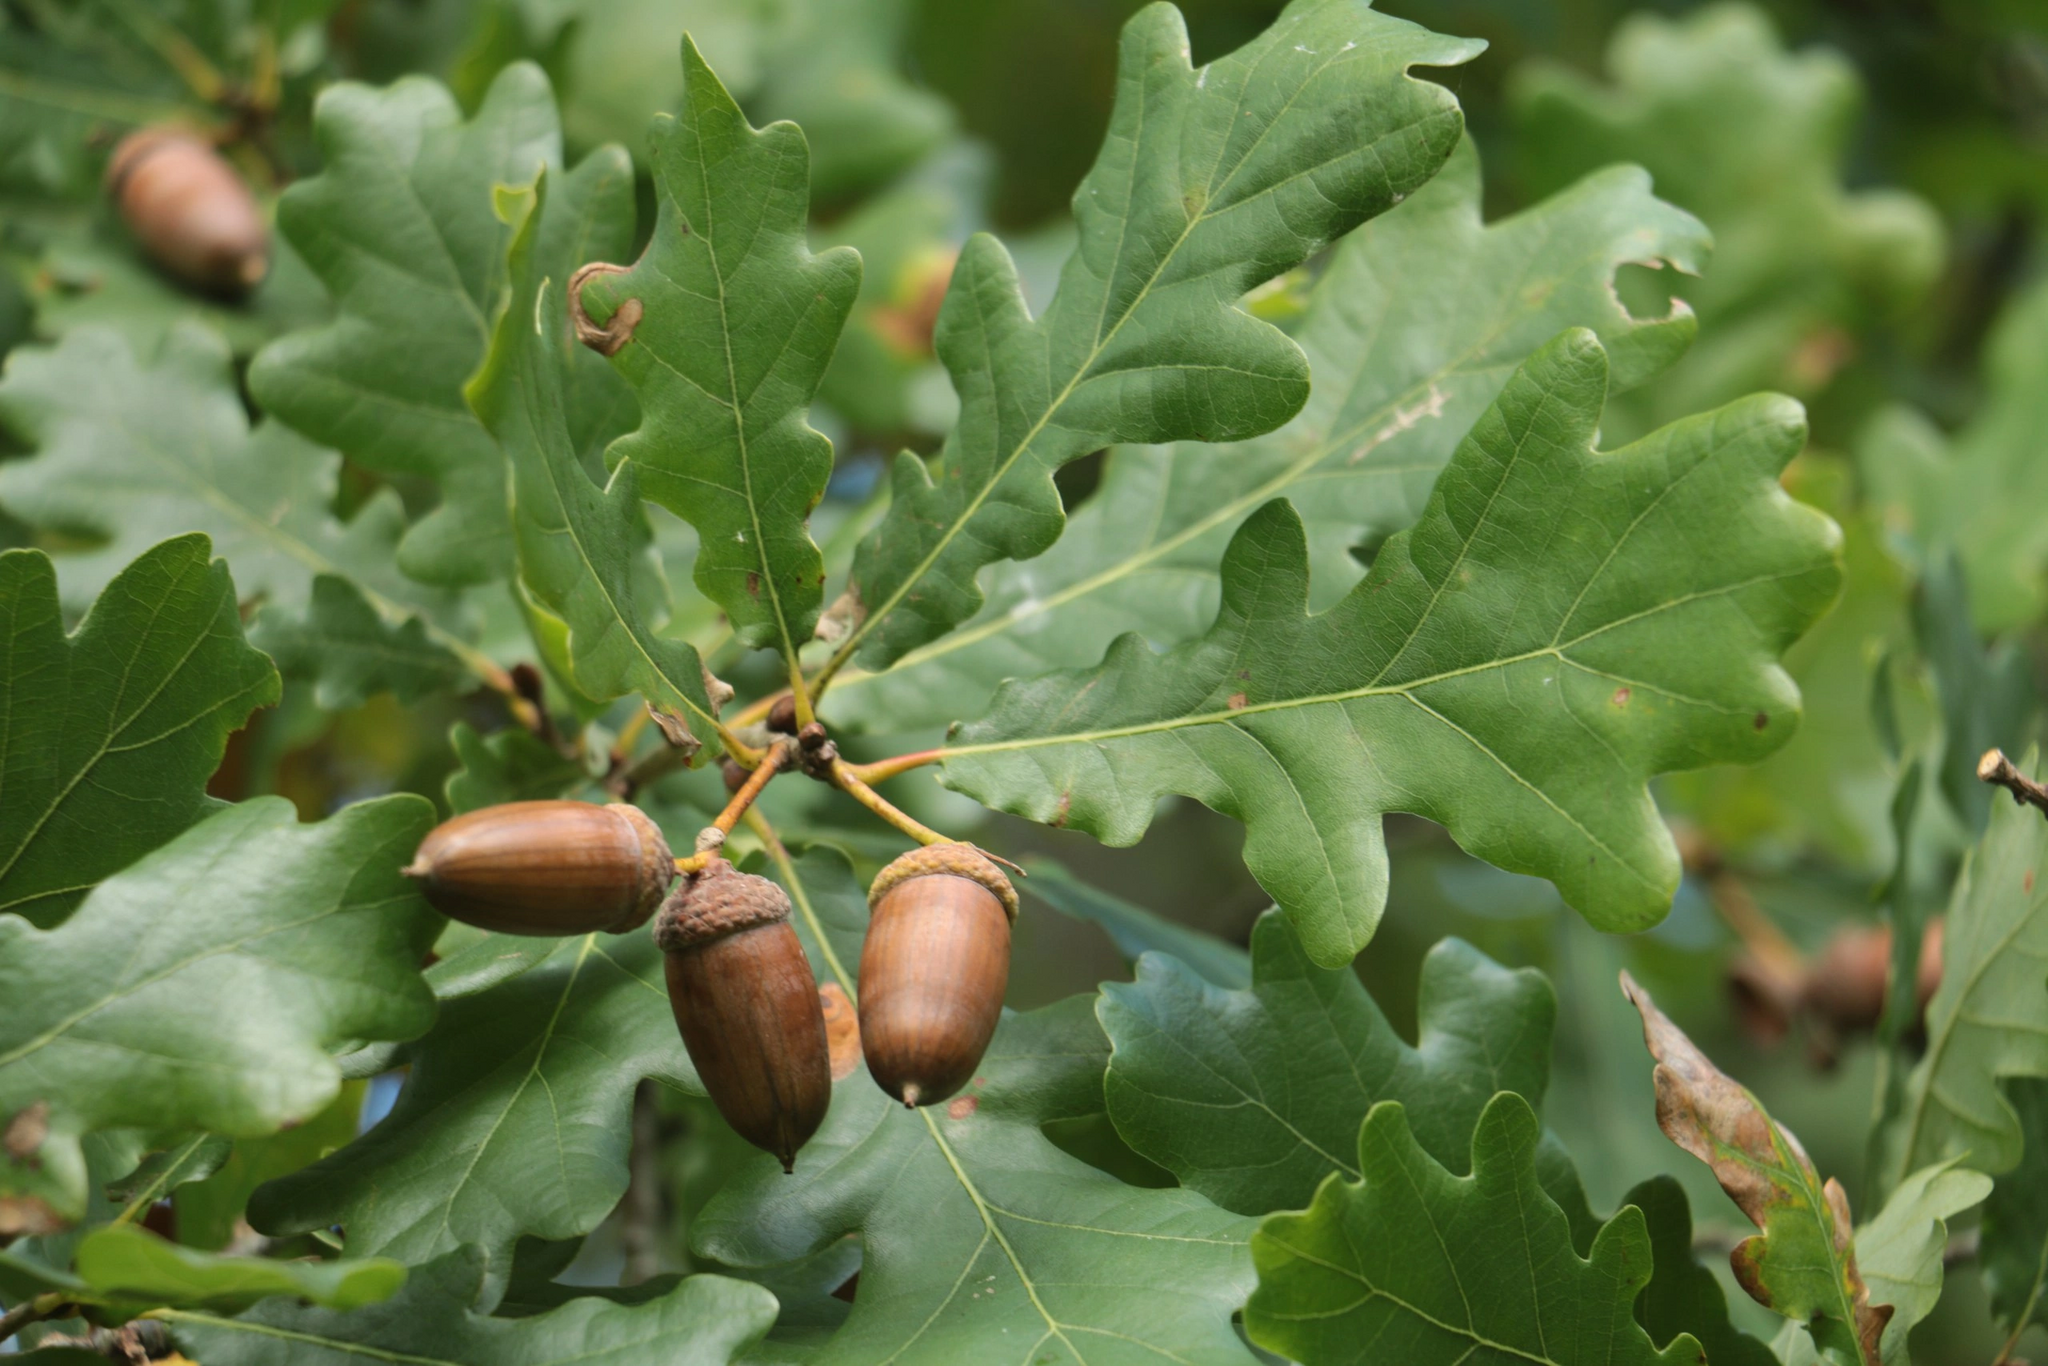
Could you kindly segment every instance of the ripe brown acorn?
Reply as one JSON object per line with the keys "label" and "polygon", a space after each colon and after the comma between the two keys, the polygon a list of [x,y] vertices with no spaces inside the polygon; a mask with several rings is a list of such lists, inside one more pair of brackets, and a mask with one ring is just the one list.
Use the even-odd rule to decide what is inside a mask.
{"label": "ripe brown acorn", "polygon": [[767,879],[738,871],[720,857],[679,885],[662,905],[653,933],[665,956],[668,994],[681,1037],[711,1100],[744,1139],[770,1152],[791,1172],[797,1152],[822,1124],[831,1099],[831,1062],[823,1009],[807,957],[788,919],[791,907],[784,890]]}
{"label": "ripe brown acorn", "polygon": [[1008,975],[1011,929],[1019,903],[1008,878],[979,851],[966,844],[937,844],[910,851],[883,869],[870,888],[871,919],[860,963],[858,1019],[864,1054],[872,1075],[885,1092],[912,1107],[946,1100],[971,1080],[998,1023]]}
{"label": "ripe brown acorn", "polygon": [[155,262],[180,279],[206,290],[231,295],[243,293],[261,281],[268,266],[268,238],[264,218],[249,188],[210,144],[189,132],[169,127],[147,127],[130,134],[118,144],[107,166],[106,187],[140,245]]}
{"label": "ripe brown acorn", "polygon": [[500,804],[457,816],[430,831],[405,874],[419,882],[428,902],[450,917],[493,932],[529,935],[575,935],[598,931],[621,933],[643,924],[659,905],[675,875],[674,860],[660,830],[641,810],[628,804],[595,805],[576,801],[553,800]]}

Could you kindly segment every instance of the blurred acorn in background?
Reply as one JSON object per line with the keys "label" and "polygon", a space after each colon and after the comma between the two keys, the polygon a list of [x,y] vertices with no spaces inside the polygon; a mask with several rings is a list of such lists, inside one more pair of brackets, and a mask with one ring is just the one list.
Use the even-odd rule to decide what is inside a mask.
{"label": "blurred acorn in background", "polygon": [[243,295],[261,281],[268,270],[268,234],[262,213],[248,186],[210,143],[186,130],[155,125],[131,133],[118,144],[107,166],[106,187],[132,233],[150,258],[180,281],[209,292],[230,296]]}

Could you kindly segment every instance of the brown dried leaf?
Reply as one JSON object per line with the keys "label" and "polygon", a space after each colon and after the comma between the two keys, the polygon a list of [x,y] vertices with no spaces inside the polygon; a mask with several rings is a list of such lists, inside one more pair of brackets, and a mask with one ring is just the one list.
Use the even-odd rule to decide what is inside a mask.
{"label": "brown dried leaf", "polygon": [[1623,992],[1642,1014],[1646,1044],[1658,1063],[1654,1072],[1659,1127],[1679,1146],[1708,1164],[1729,1196],[1763,1232],[1740,1243],[1730,1255],[1736,1281],[1758,1302],[1806,1325],[1820,1347],[1838,1350],[1869,1366],[1878,1366],[1880,1341],[1894,1307],[1873,1305],[1855,1259],[1852,1222],[1845,1193],[1834,1179],[1823,1182],[1795,1136],[1772,1120],[1751,1092],[1720,1071],[1625,972],[1621,976]]}

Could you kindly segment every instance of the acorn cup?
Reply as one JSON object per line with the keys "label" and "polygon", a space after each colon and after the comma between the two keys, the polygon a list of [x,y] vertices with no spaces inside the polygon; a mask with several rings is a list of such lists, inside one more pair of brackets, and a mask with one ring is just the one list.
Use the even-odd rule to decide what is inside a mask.
{"label": "acorn cup", "polygon": [[973,846],[955,843],[926,846],[909,852],[885,867],[870,887],[871,918],[860,963],[858,1017],[863,1050],[871,1074],[885,1092],[909,1106],[930,1105],[951,1097],[971,1080],[998,1023],[1008,975],[1011,929],[1019,903],[1008,878]]}
{"label": "acorn cup", "polygon": [[429,833],[405,875],[416,880],[429,903],[452,918],[488,931],[522,935],[578,935],[595,931],[623,933],[646,922],[675,878],[674,861],[663,835],[651,819],[631,804],[596,805],[564,799],[510,803],[487,807],[450,819]]}
{"label": "acorn cup", "polygon": [[662,906],[652,932],[664,955],[668,994],[682,1040],[709,1095],[729,1124],[747,1141],[775,1155],[790,1172],[797,1152],[821,1126],[832,1098],[830,1052],[820,996],[802,945],[788,920],[791,905],[783,890],[768,879],[739,872],[719,857],[675,889]]}
{"label": "acorn cup", "polygon": [[144,252],[160,266],[187,284],[221,295],[241,295],[261,281],[268,268],[268,234],[263,215],[247,185],[209,143],[187,131],[169,127],[147,127],[130,134],[118,144],[107,165],[106,188]]}

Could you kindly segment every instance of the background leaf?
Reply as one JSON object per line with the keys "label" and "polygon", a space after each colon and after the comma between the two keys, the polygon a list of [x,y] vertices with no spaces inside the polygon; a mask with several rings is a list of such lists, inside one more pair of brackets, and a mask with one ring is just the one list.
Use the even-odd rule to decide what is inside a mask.
{"label": "background leaf", "polygon": [[1985,1207],[1981,1237],[1983,1277],[1990,1291],[1993,1312],[2016,1338],[2032,1323],[2048,1326],[2048,1078],[2016,1078],[2004,1087],[2021,1121],[2024,1145],[2021,1165],[1997,1178]]}
{"label": "background leaf", "polygon": [[1881,1346],[1885,1366],[1909,1366],[1908,1333],[1932,1312],[1941,1295],[1949,1219],[1980,1204],[1992,1190],[1991,1179],[1952,1161],[1912,1173],[1891,1195],[1877,1215],[1855,1233],[1856,1259],[1870,1287],[1872,1301],[1893,1309]]}
{"label": "background leaf", "polygon": [[1203,981],[1224,988],[1242,989],[1251,985],[1253,970],[1250,955],[1242,948],[1186,927],[1084,883],[1060,865],[1037,858],[1026,865],[1030,879],[1022,885],[1027,896],[1066,915],[1100,926],[1128,961],[1135,963],[1151,951],[1165,954]]}
{"label": "background leaf", "polygon": [[1778,1359],[1768,1346],[1733,1326],[1721,1282],[1695,1260],[1691,1212],[1683,1186],[1672,1176],[1658,1176],[1635,1186],[1622,1201],[1641,1210],[1648,1230],[1654,1271],[1636,1304],[1635,1315],[1657,1345],[1668,1348],[1680,1333],[1690,1333],[1701,1345],[1710,1366],[1774,1366]]}
{"label": "background leaf", "polygon": [[1764,756],[1791,734],[1798,699],[1776,656],[1823,612],[1839,586],[1836,527],[1786,498],[1775,477],[1805,436],[1797,406],[1765,396],[1684,421],[1617,452],[1591,450],[1608,376],[1605,354],[1591,332],[1566,332],[1526,362],[1458,450],[1417,527],[1388,541],[1367,579],[1327,613],[1309,617],[1305,534],[1297,515],[1271,503],[1239,529],[1223,565],[1224,603],[1208,635],[1160,656],[1126,635],[1097,670],[1050,674],[1005,688],[987,720],[961,729],[946,748],[942,780],[993,807],[1128,845],[1144,832],[1159,796],[1180,792],[1247,823],[1246,866],[1293,920],[1313,961],[1343,964],[1370,938],[1384,903],[1388,872],[1379,815],[1403,809],[1443,823],[1465,849],[1503,868],[1549,877],[1569,902],[1603,930],[1639,929],[1662,918],[1677,883],[1677,857],[1643,785],[1656,772]]}
{"label": "background leaf", "polygon": [[0,827],[0,908],[42,926],[57,924],[94,886],[218,808],[204,790],[233,732],[254,708],[276,702],[281,686],[271,662],[243,642],[234,583],[202,534],[164,541],[120,573],[71,636],[65,636],[54,566],[40,551],[0,553],[0,717],[0,785],[6,792],[10,820]]}
{"label": "background leaf", "polygon": [[114,1301],[207,1309],[231,1313],[274,1295],[289,1296],[334,1309],[355,1309],[390,1298],[406,1281],[406,1268],[390,1260],[290,1261],[248,1256],[222,1256],[180,1247],[130,1224],[112,1224],[92,1230],[79,1245],[76,1270],[93,1292]]}
{"label": "background leaf", "polygon": [[342,1080],[328,1053],[350,1040],[406,1038],[423,1032],[433,1018],[432,1001],[417,969],[439,923],[399,872],[432,822],[432,807],[417,797],[399,795],[354,805],[319,825],[299,826],[288,801],[262,797],[222,811],[105,882],[57,929],[39,932],[17,918],[0,918],[0,992],[10,1004],[0,1023],[0,1113],[12,1118],[41,1106],[31,1142],[11,1143],[0,1171],[0,1192],[25,1193],[72,1219],[83,1210],[85,1173],[78,1140],[89,1131],[125,1125],[255,1136],[306,1118],[331,1101]]}

